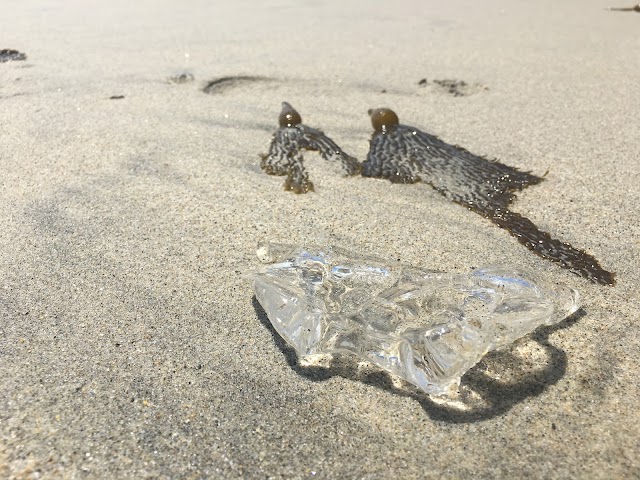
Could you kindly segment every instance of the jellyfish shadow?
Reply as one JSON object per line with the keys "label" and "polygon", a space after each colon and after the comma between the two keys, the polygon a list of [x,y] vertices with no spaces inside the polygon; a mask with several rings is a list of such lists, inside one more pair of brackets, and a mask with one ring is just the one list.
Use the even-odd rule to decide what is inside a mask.
{"label": "jellyfish shadow", "polygon": [[[513,346],[490,352],[462,378],[458,397],[431,397],[405,381],[400,384],[387,373],[370,366],[365,366],[352,356],[342,355],[334,356],[328,366],[302,366],[294,349],[288,345],[276,331],[254,295],[251,301],[260,323],[271,333],[276,345],[293,371],[308,380],[319,382],[338,376],[353,381],[358,381],[397,395],[413,398],[431,419],[448,423],[469,423],[487,420],[508,412],[511,408],[529,398],[538,396],[564,376],[568,364],[566,352],[550,343],[549,336],[554,332],[570,327],[587,314],[582,308],[555,325],[538,327],[532,334],[517,341],[514,345],[537,348],[544,352],[544,358],[533,364],[534,370],[524,372],[525,366],[530,366],[531,361],[518,355]],[[512,380],[501,380],[511,376]]]}

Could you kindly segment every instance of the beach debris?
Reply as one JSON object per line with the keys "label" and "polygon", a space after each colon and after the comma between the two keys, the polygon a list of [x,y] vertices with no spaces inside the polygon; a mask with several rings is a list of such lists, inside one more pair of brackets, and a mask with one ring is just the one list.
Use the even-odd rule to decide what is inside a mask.
{"label": "beach debris", "polygon": [[305,193],[315,190],[303,163],[303,150],[314,151],[326,160],[339,160],[346,175],[357,175],[360,171],[361,165],[356,159],[343,152],[341,148],[321,131],[303,124],[299,114],[288,102],[283,102],[279,120],[280,128],[276,131],[270,144],[268,154],[262,155],[261,167],[267,174],[287,176],[284,186],[285,190],[292,191],[296,193]]}
{"label": "beach debris", "polygon": [[386,178],[395,183],[412,183],[420,181],[427,183],[447,198],[485,217],[514,236],[519,242],[541,257],[558,263],[562,266],[598,284],[611,285],[615,283],[614,274],[603,269],[594,257],[566,243],[553,238],[547,233],[542,231],[528,219],[508,209],[509,205],[515,197],[515,193],[528,186],[540,183],[543,178],[473,154],[461,147],[448,144],[437,137],[410,126],[400,124],[397,115],[389,108],[369,110],[374,131],[366,161],[362,164],[362,175],[368,177]]}
{"label": "beach debris", "polygon": [[447,79],[442,80],[434,79],[433,83],[441,87],[448,93],[456,97],[461,96],[465,96],[469,95],[469,87],[470,85],[466,82],[461,80]]}
{"label": "beach debris", "polygon": [[488,86],[478,83],[468,83],[462,80],[449,79],[439,80],[436,79],[432,82],[438,86],[447,93],[455,97],[473,95],[483,91],[489,90]]}
{"label": "beach debris", "polygon": [[473,95],[490,89],[488,87],[479,83],[469,83],[463,80],[453,79],[433,79],[429,84],[428,78],[423,78],[417,82],[418,86],[427,88],[431,91],[446,93],[456,97]]}
{"label": "beach debris", "polygon": [[126,97],[123,95],[112,95],[114,96],[110,96],[109,99],[114,100],[123,99]]}
{"label": "beach debris", "polygon": [[182,72],[171,76],[166,80],[171,84],[184,84],[193,82],[195,79],[194,75],[188,72]]}
{"label": "beach debris", "polygon": [[212,95],[221,93],[229,89],[230,89],[244,84],[270,80],[268,78],[259,76],[231,76],[227,77],[223,77],[211,80],[207,83],[203,89],[204,93]]}
{"label": "beach debris", "polygon": [[266,265],[245,275],[253,284],[256,297],[278,334],[295,349],[299,357],[310,362],[325,355],[351,354],[409,382],[428,394],[438,395],[455,393],[462,376],[488,352],[510,344],[540,326],[558,323],[579,309],[578,292],[565,286],[547,285],[531,273],[498,266],[480,268],[467,273],[445,273],[359,255],[335,247],[298,247],[265,243],[258,246],[257,255]]}
{"label": "beach debris", "polygon": [[27,59],[27,54],[11,49],[0,49],[0,63],[11,61],[23,61]]}
{"label": "beach debris", "polygon": [[640,13],[640,4],[636,4],[636,5],[629,7],[611,7],[607,8],[607,10],[612,11],[618,11],[631,12],[631,11]]}

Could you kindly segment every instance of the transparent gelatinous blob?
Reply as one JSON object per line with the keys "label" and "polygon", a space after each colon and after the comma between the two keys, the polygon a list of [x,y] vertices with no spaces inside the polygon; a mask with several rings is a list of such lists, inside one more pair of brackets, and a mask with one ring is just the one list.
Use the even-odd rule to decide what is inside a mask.
{"label": "transparent gelatinous blob", "polygon": [[276,330],[302,358],[339,353],[353,354],[413,384],[429,394],[445,394],[455,391],[462,376],[488,352],[509,344],[540,326],[557,323],[578,309],[578,293],[569,287],[544,285],[531,274],[504,267],[490,266],[467,273],[444,273],[368,257],[358,256],[334,247],[294,247],[263,243],[257,251],[259,258],[269,264],[245,276],[253,282],[256,297]]}

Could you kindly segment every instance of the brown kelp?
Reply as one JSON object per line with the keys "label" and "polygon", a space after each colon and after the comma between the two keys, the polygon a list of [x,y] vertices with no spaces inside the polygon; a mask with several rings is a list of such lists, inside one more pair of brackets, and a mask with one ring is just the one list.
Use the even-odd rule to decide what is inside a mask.
{"label": "brown kelp", "polygon": [[274,135],[270,145],[268,154],[262,156],[261,168],[267,173],[273,175],[286,175],[285,189],[298,193],[306,193],[314,189],[303,163],[303,152],[306,150],[318,152],[321,157],[327,160],[336,159],[340,161],[345,174],[354,175],[360,172],[361,165],[355,158],[344,153],[340,147],[320,130],[304,125],[299,114],[290,104],[283,102],[279,120],[280,127]]}
{"label": "brown kelp", "polygon": [[393,182],[403,183],[426,182],[447,198],[480,214],[506,230],[522,244],[541,257],[551,260],[596,283],[614,285],[614,274],[603,269],[595,258],[585,252],[554,238],[548,233],[541,231],[533,222],[517,213],[510,211],[508,207],[517,192],[528,186],[540,183],[543,178],[473,154],[461,147],[448,144],[435,136],[412,127],[400,124],[397,116],[391,109],[380,108],[369,111],[374,131],[367,159],[363,164],[362,176],[386,178]]}

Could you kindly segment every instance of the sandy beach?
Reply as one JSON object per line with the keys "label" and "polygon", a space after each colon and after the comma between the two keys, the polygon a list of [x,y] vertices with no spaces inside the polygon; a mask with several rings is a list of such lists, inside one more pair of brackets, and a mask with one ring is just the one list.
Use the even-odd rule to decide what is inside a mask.
{"label": "sandy beach", "polygon": [[[351,1],[129,2],[29,1],[4,4],[0,22],[0,49],[16,49],[28,58],[0,64],[0,478],[634,478],[640,476],[639,305],[640,172],[639,13],[607,11],[608,1],[526,2]],[[399,386],[389,376],[345,360],[327,368],[300,366],[290,348],[275,334],[242,274],[259,266],[255,246],[262,240],[300,244],[335,243],[355,251],[434,269],[462,272],[496,263],[534,271],[547,282],[566,284],[580,291],[582,310],[557,326],[542,328],[507,349],[490,354],[463,378],[462,388],[476,393],[472,402],[433,398]],[[423,182],[406,186],[379,179],[342,176],[338,167],[310,152],[305,158],[316,192],[298,195],[283,190],[283,177],[265,175],[259,164],[276,129],[282,100],[293,104],[306,124],[322,129],[352,155],[364,161],[373,129],[366,110],[389,106],[405,122],[479,154],[546,178],[518,194],[511,207],[557,237],[591,254],[616,275],[616,286],[599,286],[529,252],[503,229],[446,199]],[[459,90],[436,80],[456,79]]]}

